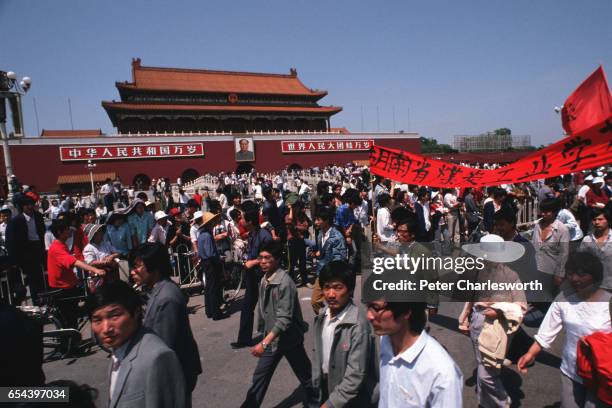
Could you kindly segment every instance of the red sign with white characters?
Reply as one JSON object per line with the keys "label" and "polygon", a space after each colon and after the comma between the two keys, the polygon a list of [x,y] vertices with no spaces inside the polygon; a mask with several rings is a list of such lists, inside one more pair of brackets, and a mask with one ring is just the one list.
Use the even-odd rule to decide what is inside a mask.
{"label": "red sign with white characters", "polygon": [[282,153],[304,153],[327,152],[356,151],[369,151],[373,145],[373,140],[296,140],[294,141],[281,141],[282,149]]}
{"label": "red sign with white characters", "polygon": [[60,146],[60,161],[108,160],[143,159],[177,157],[189,157],[204,156],[203,143],[169,143],[166,144],[126,145],[102,145],[80,146]]}

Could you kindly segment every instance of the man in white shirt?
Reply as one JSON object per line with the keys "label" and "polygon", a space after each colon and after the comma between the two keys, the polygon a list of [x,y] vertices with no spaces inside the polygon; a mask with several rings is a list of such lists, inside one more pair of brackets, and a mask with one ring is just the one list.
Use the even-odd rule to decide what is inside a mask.
{"label": "man in white shirt", "polygon": [[159,243],[163,245],[167,245],[167,232],[171,225],[168,220],[168,215],[163,211],[157,211],[154,216],[155,217],[156,225],[152,229],[150,234],[148,238],[148,242],[153,243]]}
{"label": "man in white shirt", "polygon": [[457,198],[456,191],[453,189],[449,189],[443,197],[444,207],[449,210],[446,216],[447,220],[447,225],[449,230],[450,238],[453,242],[458,244],[460,241],[460,215],[459,211],[461,203],[460,204]]}
{"label": "man in white shirt", "polygon": [[387,302],[383,299],[368,302],[367,316],[376,334],[382,336],[380,346],[380,393],[379,408],[386,408],[450,408],[462,406],[463,377],[460,369],[442,346],[424,330],[427,321],[425,302]]}
{"label": "man in white shirt", "polygon": [[49,219],[54,220],[58,217],[60,212],[60,208],[58,205],[58,201],[56,200],[51,200],[51,204],[47,210],[44,212],[49,215]]}

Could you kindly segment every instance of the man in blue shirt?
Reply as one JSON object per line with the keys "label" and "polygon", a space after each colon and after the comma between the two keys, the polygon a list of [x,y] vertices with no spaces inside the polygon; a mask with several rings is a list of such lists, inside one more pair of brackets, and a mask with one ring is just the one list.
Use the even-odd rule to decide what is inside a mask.
{"label": "man in blue shirt", "polygon": [[343,236],[332,224],[334,217],[334,210],[330,207],[320,207],[315,218],[315,225],[319,228],[320,232],[317,238],[317,251],[315,255],[318,261],[316,270],[317,276],[311,297],[311,304],[315,313],[317,315],[319,311],[324,305],[324,299],[318,278],[320,271],[329,263],[336,260],[347,261],[347,250],[345,240]]}
{"label": "man in blue shirt", "polygon": [[222,268],[218,251],[213,238],[212,230],[221,218],[221,214],[214,214],[209,212],[205,212],[202,217],[202,222],[197,240],[198,254],[201,261],[202,268],[205,278],[204,298],[205,302],[205,313],[207,317],[215,320],[219,320],[225,317],[221,312],[221,305],[223,300],[222,287]]}
{"label": "man in blue shirt", "polygon": [[342,197],[343,204],[337,209],[336,214],[335,225],[341,234],[345,237],[348,253],[349,263],[355,277],[361,268],[361,247],[363,236],[361,225],[355,216],[355,209],[361,206],[362,199],[358,190],[350,188],[346,190]]}
{"label": "man in blue shirt", "polygon": [[240,327],[237,341],[231,343],[231,347],[235,349],[251,346],[254,320],[254,312],[258,299],[258,288],[262,274],[259,267],[259,261],[258,259],[261,246],[267,242],[272,240],[272,236],[268,230],[260,228],[259,215],[259,206],[252,201],[248,200],[242,204],[242,208],[240,221],[243,227],[248,231],[247,258],[243,263],[245,271],[245,292],[242,304],[240,320]]}
{"label": "man in blue shirt", "polygon": [[155,224],[155,221],[153,215],[145,209],[145,203],[139,199],[133,201],[133,211],[129,211],[128,223],[132,237],[132,247],[136,247],[141,244],[146,242]]}

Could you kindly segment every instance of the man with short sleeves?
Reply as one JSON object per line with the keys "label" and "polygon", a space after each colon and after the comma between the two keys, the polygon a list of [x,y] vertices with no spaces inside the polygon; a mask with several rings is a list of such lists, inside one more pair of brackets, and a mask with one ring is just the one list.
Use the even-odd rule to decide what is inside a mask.
{"label": "man with short sleeves", "polygon": [[89,265],[84,262],[77,260],[69,251],[66,242],[71,236],[71,230],[69,225],[63,220],[56,220],[51,227],[51,231],[56,239],[52,243],[49,249],[47,258],[48,276],[48,281],[50,289],[61,289],[61,293],[57,298],[60,311],[68,326],[68,327],[77,328],[78,310],[78,298],[83,292],[77,287],[78,281],[73,269],[77,267],[87,271],[96,276],[101,276],[105,274],[104,270]]}
{"label": "man with short sleeves", "polygon": [[450,408],[462,406],[463,377],[460,369],[445,349],[424,330],[427,319],[425,303],[413,302],[387,302],[383,299],[368,302],[367,316],[376,334],[381,336],[380,349],[380,391],[379,408]]}

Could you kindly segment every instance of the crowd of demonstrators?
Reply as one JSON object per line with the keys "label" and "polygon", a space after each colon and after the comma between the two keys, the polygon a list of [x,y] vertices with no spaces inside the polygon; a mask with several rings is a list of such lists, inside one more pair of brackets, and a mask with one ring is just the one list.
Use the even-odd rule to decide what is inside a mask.
{"label": "crowd of demonstrators", "polygon": [[[19,214],[12,216],[11,208],[0,209],[0,235],[6,247],[6,264],[25,275],[33,304],[46,287],[61,290],[61,311],[70,327],[77,327],[79,296],[88,292],[93,298],[89,311],[95,332],[114,353],[110,379],[110,402],[119,403],[133,392],[147,394],[133,406],[189,406],[198,375],[202,372],[198,348],[190,328],[186,297],[170,276],[186,277],[194,264],[204,285],[205,316],[215,321],[229,316],[223,301],[224,263],[233,262],[244,270],[244,295],[241,305],[239,330],[232,349],[251,347],[251,354],[259,359],[243,407],[260,406],[279,360],[286,357],[304,389],[309,406],[342,407],[461,406],[462,375],[452,358],[426,330],[428,320],[437,314],[440,299],[435,291],[427,291],[422,302],[400,303],[379,299],[362,306],[353,301],[353,293],[371,241],[376,252],[417,257],[449,253],[456,244],[473,256],[483,255],[483,248],[502,248],[499,254],[490,254],[479,280],[514,282],[526,279],[520,273],[527,270],[547,281],[555,301],[527,303],[525,292],[472,292],[460,316],[460,328],[470,336],[477,366],[476,381],[480,405],[501,408],[511,403],[499,375],[507,359],[530,346],[520,325],[528,323],[541,327],[534,344],[517,364],[523,372],[542,348],[547,348],[563,326],[568,333],[562,367],[563,400],[582,395],[575,406],[588,406],[587,401],[598,401],[575,372],[575,349],[578,338],[609,327],[609,305],[604,302],[587,310],[579,306],[594,299],[608,299],[612,288],[611,178],[598,170],[543,181],[485,188],[443,189],[398,183],[376,176],[371,183],[369,172],[362,168],[334,166],[291,173],[238,175],[229,173],[213,177],[216,187],[197,189],[190,195],[181,185],[175,200],[168,179],[153,180],[150,187],[123,188],[120,182],[108,180],[99,188],[99,202],[83,203],[80,197],[65,196],[43,209],[43,199],[31,190],[19,192],[14,199]],[[302,314],[296,290],[301,285],[312,290],[314,353],[311,361],[303,346],[309,318]],[[531,223],[531,236],[519,233],[517,214],[527,196],[537,201],[540,217]],[[145,313],[132,288],[122,280],[138,285],[147,296]],[[438,271],[423,267],[415,273],[430,281],[438,280]],[[130,277],[118,274],[119,260],[129,260]],[[575,316],[599,313],[594,323],[581,323]],[[15,282],[15,302],[23,302],[26,291]],[[151,388],[165,382],[170,398]],[[142,373],[143,379],[125,375],[130,368]],[[491,350],[492,337],[503,344],[500,350]],[[320,180],[312,187],[305,181],[308,177]],[[171,254],[180,259],[173,271]],[[376,347],[376,336],[381,336],[379,353]]]}

